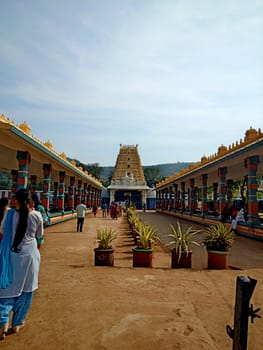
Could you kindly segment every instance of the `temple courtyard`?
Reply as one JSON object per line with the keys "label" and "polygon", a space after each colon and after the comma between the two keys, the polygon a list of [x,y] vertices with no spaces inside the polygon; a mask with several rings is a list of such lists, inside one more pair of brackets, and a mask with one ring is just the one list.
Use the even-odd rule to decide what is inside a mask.
{"label": "temple courtyard", "polygon": [[[204,247],[196,247],[193,253],[194,260],[192,269],[170,269],[170,254],[160,246],[156,247],[154,253],[153,268],[133,268],[131,250],[134,245],[125,216],[115,220],[109,218],[103,219],[100,211],[95,218],[91,213],[87,215],[84,225],[84,232],[76,233],[76,219],[45,228],[45,243],[41,250],[42,261],[39,279],[39,288],[35,294],[25,327],[17,334],[9,334],[0,345],[1,349],[52,350],[68,349],[81,350],[128,350],[132,349],[145,350],[202,350],[226,350],[232,348],[232,341],[226,333],[226,324],[233,326],[236,285],[236,276],[248,276],[257,280],[257,284],[251,299],[254,308],[263,307],[263,243],[239,236],[230,255],[230,268],[226,270],[207,270]],[[111,227],[120,233],[114,242],[115,252],[114,267],[94,267],[94,253],[96,229],[103,226]],[[248,350],[262,350],[263,338],[263,319],[256,319],[252,325],[249,320],[248,333]],[[165,236],[165,226],[172,220],[168,216],[152,213],[141,213],[144,219],[158,226],[161,235]]]}

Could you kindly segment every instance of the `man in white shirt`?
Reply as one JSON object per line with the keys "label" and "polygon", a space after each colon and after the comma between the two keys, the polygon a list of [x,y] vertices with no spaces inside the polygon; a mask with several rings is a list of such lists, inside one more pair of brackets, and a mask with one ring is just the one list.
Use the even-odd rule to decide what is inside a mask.
{"label": "man in white shirt", "polygon": [[84,201],[81,201],[81,203],[77,205],[76,209],[77,217],[77,232],[82,232],[84,221],[86,213],[86,208],[87,210],[86,204],[85,206]]}

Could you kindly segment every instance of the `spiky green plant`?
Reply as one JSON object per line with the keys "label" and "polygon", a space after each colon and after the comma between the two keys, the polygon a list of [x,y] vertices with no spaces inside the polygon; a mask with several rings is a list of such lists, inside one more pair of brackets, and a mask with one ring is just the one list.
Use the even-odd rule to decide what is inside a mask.
{"label": "spiky green plant", "polygon": [[155,227],[150,226],[149,224],[141,221],[139,221],[136,226],[136,231],[139,237],[138,242],[138,248],[149,249],[152,247],[152,244],[157,244],[160,242],[159,238],[157,234],[157,228]]}
{"label": "spiky green plant", "polygon": [[98,248],[101,249],[110,249],[112,248],[111,243],[117,236],[117,234],[113,229],[109,228],[102,227],[97,230],[96,242],[98,243]]}
{"label": "spiky green plant", "polygon": [[181,258],[182,252],[186,252],[188,256],[190,249],[190,244],[199,245],[199,243],[194,240],[193,237],[200,232],[200,230],[196,230],[191,226],[184,229],[182,225],[181,225],[179,221],[177,221],[177,223],[176,228],[173,224],[169,224],[171,231],[169,235],[168,233],[168,237],[171,237],[171,241],[166,245],[169,246],[173,246],[175,250],[178,255],[178,262],[179,262]]}
{"label": "spiky green plant", "polygon": [[205,245],[207,250],[220,251],[229,251],[235,240],[235,235],[231,230],[231,228],[224,223],[220,222],[215,225],[211,225],[207,228],[205,237],[203,240],[204,245]]}

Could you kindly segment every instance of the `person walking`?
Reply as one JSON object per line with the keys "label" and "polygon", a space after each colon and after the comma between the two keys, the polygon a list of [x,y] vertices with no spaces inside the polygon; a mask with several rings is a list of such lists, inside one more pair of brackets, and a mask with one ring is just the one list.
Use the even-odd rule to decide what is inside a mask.
{"label": "person walking", "polygon": [[3,340],[8,333],[10,318],[10,314],[12,311],[11,332],[16,333],[25,325],[25,320],[31,305],[34,291],[38,288],[38,279],[41,257],[37,245],[40,244],[44,233],[42,216],[37,210],[29,210],[28,202],[29,194],[26,189],[21,189],[15,193],[15,208],[8,210],[1,223],[0,230],[3,236],[0,242],[0,339]]}
{"label": "person walking", "polygon": [[102,213],[102,217],[105,218],[107,217],[107,214],[108,206],[106,202],[103,202],[101,205]]}
{"label": "person walking", "polygon": [[95,203],[92,208],[92,211],[95,218],[98,210],[98,208],[96,204]]}
{"label": "person walking", "polygon": [[86,214],[86,210],[87,208],[83,201],[81,201],[81,203],[77,205],[76,209],[77,217],[77,232],[82,232],[83,227],[84,223],[85,216]]}

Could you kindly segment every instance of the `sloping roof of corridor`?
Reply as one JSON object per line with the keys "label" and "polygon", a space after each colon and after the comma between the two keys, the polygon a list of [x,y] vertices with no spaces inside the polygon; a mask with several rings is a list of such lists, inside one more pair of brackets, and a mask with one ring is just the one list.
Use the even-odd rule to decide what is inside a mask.
{"label": "sloping roof of corridor", "polygon": [[219,146],[216,153],[210,156],[203,156],[200,162],[189,166],[188,168],[176,173],[157,184],[157,190],[163,189],[172,184],[190,180],[190,178],[195,178],[195,186],[201,186],[202,182],[201,174],[208,174],[208,183],[210,186],[214,182],[218,182],[218,167],[227,167],[227,177],[237,181],[244,178],[243,177],[248,174],[244,164],[245,158],[256,155],[260,157],[260,161],[257,172],[258,176],[263,176],[263,134],[260,129],[257,131],[251,127],[246,131],[244,139],[234,142],[227,147],[223,145]]}
{"label": "sloping roof of corridor", "polygon": [[37,175],[38,178],[42,179],[43,175],[42,165],[45,163],[52,165],[52,178],[56,172],[58,177],[58,171],[65,171],[67,176],[75,176],[76,180],[81,180],[99,189],[104,188],[101,182],[86,171],[83,171],[81,167],[77,167],[74,161],[68,161],[65,153],[59,154],[54,150],[51,141],[43,142],[32,135],[30,126],[25,122],[22,124],[18,125],[2,114],[0,117],[0,172],[5,173],[10,173],[11,169],[17,169],[16,151],[27,151],[30,153],[31,159],[29,167],[29,173],[33,175]]}

